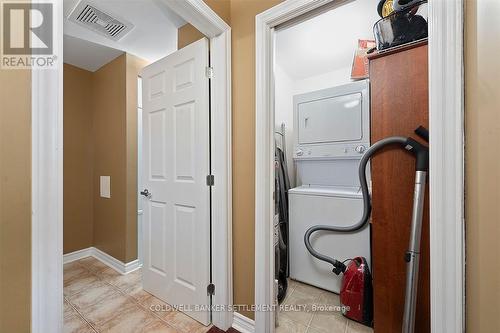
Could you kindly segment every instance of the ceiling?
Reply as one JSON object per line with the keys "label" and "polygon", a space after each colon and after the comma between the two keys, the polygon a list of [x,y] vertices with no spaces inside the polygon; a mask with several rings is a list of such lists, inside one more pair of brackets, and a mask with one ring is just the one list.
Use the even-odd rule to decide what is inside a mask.
{"label": "ceiling", "polygon": [[93,72],[97,70],[117,57],[124,53],[123,51],[111,48],[90,42],[86,40],[64,35],[64,62],[71,65]]}
{"label": "ceiling", "polygon": [[377,1],[371,0],[356,0],[340,6],[313,18],[295,25],[277,31],[276,38],[276,63],[293,79],[301,79],[337,70],[351,66],[358,39],[374,39],[372,29],[375,22],[380,18],[377,13]]}
{"label": "ceiling", "polygon": [[64,0],[64,14],[65,18],[64,25],[64,62],[88,70],[95,71],[124,52],[132,54],[148,61],[153,62],[177,50],[177,29],[186,23],[184,20],[171,11],[163,1],[157,0],[84,0],[104,12],[114,17],[125,19],[134,25],[133,29],[117,42],[107,38],[67,19],[81,0]]}

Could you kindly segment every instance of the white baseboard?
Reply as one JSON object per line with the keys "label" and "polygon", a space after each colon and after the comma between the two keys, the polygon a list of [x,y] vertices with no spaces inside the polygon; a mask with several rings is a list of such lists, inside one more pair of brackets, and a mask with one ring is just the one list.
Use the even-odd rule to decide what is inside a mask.
{"label": "white baseboard", "polygon": [[242,333],[254,333],[255,331],[255,324],[254,320],[251,319],[246,317],[239,313],[235,312],[234,311],[233,318],[233,323],[232,327]]}
{"label": "white baseboard", "polygon": [[85,249],[80,250],[63,255],[63,261],[65,264],[74,261],[87,257],[91,256],[95,258],[121,274],[125,275],[138,269],[142,266],[137,259],[128,263],[125,263],[94,247],[90,247]]}
{"label": "white baseboard", "polygon": [[63,255],[63,262],[64,264],[68,263],[87,257],[92,256],[92,247],[91,247],[79,250],[66,254]]}
{"label": "white baseboard", "polygon": [[140,268],[139,260],[137,259],[128,263],[124,263],[121,261],[98,249],[93,246],[93,251],[92,256],[99,260],[110,267],[115,269],[117,271],[122,274],[127,274]]}

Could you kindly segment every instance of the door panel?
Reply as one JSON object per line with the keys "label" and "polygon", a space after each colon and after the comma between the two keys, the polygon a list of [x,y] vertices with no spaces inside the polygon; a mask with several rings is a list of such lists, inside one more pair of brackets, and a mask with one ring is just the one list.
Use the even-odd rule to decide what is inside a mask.
{"label": "door panel", "polygon": [[[206,177],[209,173],[209,87],[205,72],[208,62],[208,40],[204,38],[148,66],[142,71],[143,87],[143,129],[144,143],[143,154],[144,186],[151,193],[151,197],[144,200],[144,215],[145,255],[143,271],[143,283],[144,289],[171,305],[210,305],[210,300],[206,290],[210,280],[210,223],[209,188],[206,184]],[[205,325],[209,324],[209,311],[188,311],[187,314]]]}
{"label": "door panel", "polygon": [[166,128],[165,124],[166,122],[166,109],[159,109],[161,110],[149,112],[149,121],[150,127],[149,139],[150,151],[157,153],[150,155],[150,176],[151,180],[155,179],[166,180],[166,158],[165,154]]}
{"label": "door panel", "polygon": [[166,206],[164,203],[152,202],[150,208],[151,221],[149,239],[149,251],[147,251],[150,256],[150,266],[158,273],[165,275],[167,270],[166,265],[166,233],[167,235],[166,224],[162,221],[166,221]]}
{"label": "door panel", "polygon": [[194,146],[195,136],[195,113],[194,115],[195,104],[191,102],[175,108],[175,143],[176,177],[177,181],[186,181],[191,183],[195,180],[194,176],[195,172],[194,159],[195,161],[195,151]]}

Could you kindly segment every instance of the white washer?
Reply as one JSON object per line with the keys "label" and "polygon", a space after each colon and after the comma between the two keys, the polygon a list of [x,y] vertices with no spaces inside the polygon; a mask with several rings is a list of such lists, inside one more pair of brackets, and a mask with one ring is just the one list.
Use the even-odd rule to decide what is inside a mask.
{"label": "white washer", "polygon": [[[362,202],[362,197],[358,187],[311,186],[305,185],[289,190],[290,242],[290,278],[336,293],[340,292],[342,275],[338,276],[332,273],[332,266],[311,256],[304,244],[304,234],[308,228],[319,224],[326,225],[347,226],[358,222],[361,217],[363,209]],[[370,227],[368,223],[362,230],[352,233],[317,232],[311,236],[311,243],[317,251],[341,261],[359,256],[365,257],[371,268],[370,241]]]}

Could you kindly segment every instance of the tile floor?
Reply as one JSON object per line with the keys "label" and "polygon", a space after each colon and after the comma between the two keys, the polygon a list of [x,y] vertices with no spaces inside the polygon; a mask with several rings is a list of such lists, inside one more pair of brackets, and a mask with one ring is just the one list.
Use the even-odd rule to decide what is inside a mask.
{"label": "tile floor", "polygon": [[[276,333],[373,333],[373,329],[347,319],[338,311],[331,311],[332,306],[340,306],[339,296],[333,293],[322,290],[290,279],[286,297],[282,304],[278,319],[279,325],[276,330]],[[315,312],[312,306],[317,304]],[[317,311],[322,308],[324,311]],[[307,308],[302,308],[302,306],[307,306]]]}
{"label": "tile floor", "polygon": [[140,270],[125,275],[121,275],[93,257],[88,257],[64,265],[64,333],[94,333],[98,332],[139,333],[206,333],[211,327],[206,327],[182,313],[174,310],[166,311],[155,311],[151,310],[151,305],[161,305],[155,309],[166,309],[167,305],[163,302],[142,289]]}

